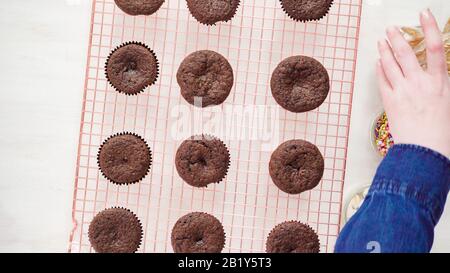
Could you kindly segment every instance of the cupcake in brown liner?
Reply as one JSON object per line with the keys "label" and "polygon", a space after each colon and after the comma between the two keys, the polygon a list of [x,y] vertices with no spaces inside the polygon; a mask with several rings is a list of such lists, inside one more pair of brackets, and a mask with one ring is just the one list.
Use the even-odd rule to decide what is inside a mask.
{"label": "cupcake in brown liner", "polygon": [[220,253],[223,249],[225,245],[225,239],[226,237],[223,226],[219,220],[213,216],[209,214],[201,212],[194,212],[183,216],[177,221],[172,230],[171,237],[171,243],[175,253]]}
{"label": "cupcake in brown liner", "polygon": [[88,235],[91,245],[97,253],[133,253],[137,251],[141,244],[143,236],[143,230],[141,222],[135,214],[128,209],[117,207],[113,207],[100,212],[94,217],[89,226]]}
{"label": "cupcake in brown liner", "polygon": [[218,22],[227,22],[232,19],[235,15],[240,4],[240,0],[186,0],[188,8],[192,16],[199,22],[206,25],[214,25]]}
{"label": "cupcake in brown liner", "polygon": [[116,4],[121,10],[129,15],[135,16],[138,15],[150,15],[154,13],[159,10],[162,5],[165,1],[166,0],[142,0],[138,1],[134,0],[114,0]]}
{"label": "cupcake in brown liner", "polygon": [[108,57],[105,66],[106,77],[109,83],[119,92],[128,95],[136,95],[144,91],[147,87],[152,85],[156,82],[159,75],[159,63],[156,54],[149,47],[142,43],[138,42],[126,42],[113,50]]}
{"label": "cupcake in brown liner", "polygon": [[266,242],[266,253],[320,253],[320,242],[318,236],[314,230],[309,226],[298,221],[288,221],[280,224],[274,227],[270,232]]}
{"label": "cupcake in brown liner", "polygon": [[194,136],[182,142],[177,151],[175,158],[175,164],[178,173],[183,180],[190,185],[196,187],[206,187],[210,184],[219,183],[224,179],[227,174],[230,163],[230,155],[228,149],[224,143],[218,138],[206,135],[202,135],[200,136]]}
{"label": "cupcake in brown liner", "polygon": [[319,184],[324,172],[324,159],[319,149],[313,144],[303,140],[291,140],[283,143],[272,153],[269,164],[269,173],[275,185],[281,190],[289,194],[298,194],[313,189]]}
{"label": "cupcake in brown liner", "polygon": [[133,133],[124,132],[111,136],[105,140],[101,146],[100,146],[97,158],[98,165],[103,176],[113,183],[120,185],[126,185],[140,182],[148,173],[150,169],[152,161],[151,151],[145,140],[138,135]]}
{"label": "cupcake in brown liner", "polygon": [[293,20],[303,22],[320,20],[328,14],[331,7],[333,3],[333,0],[280,0],[282,8],[289,17]]}

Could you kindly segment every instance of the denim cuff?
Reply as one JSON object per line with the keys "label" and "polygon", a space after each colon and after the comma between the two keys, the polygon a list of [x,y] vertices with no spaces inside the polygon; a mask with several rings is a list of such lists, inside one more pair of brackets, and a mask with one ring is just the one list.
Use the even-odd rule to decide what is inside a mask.
{"label": "denim cuff", "polygon": [[397,194],[416,202],[425,209],[428,210],[435,225],[436,225],[442,214],[450,187],[450,161],[447,157],[427,148],[415,145],[403,144],[396,144],[391,148],[386,157],[382,162],[379,167],[373,183],[369,192],[369,196],[379,193],[384,194]]}

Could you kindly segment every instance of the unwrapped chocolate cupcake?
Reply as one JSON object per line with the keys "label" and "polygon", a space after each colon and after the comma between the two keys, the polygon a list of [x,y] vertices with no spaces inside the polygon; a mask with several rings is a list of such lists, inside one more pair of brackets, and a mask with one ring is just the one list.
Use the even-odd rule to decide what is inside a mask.
{"label": "unwrapped chocolate cupcake", "polygon": [[297,221],[289,221],[280,224],[273,228],[269,235],[267,239],[266,246],[266,253],[320,253],[320,242],[318,236],[314,230],[307,225]]}
{"label": "unwrapped chocolate cupcake", "polygon": [[319,20],[325,16],[329,11],[333,3],[333,0],[280,0],[283,9],[287,14],[291,18],[296,21],[300,21],[304,22],[309,21]]}
{"label": "unwrapped chocolate cupcake", "polygon": [[140,1],[134,0],[114,0],[117,6],[124,12],[130,15],[150,15],[156,12],[161,7],[164,2],[164,0],[138,0]]}
{"label": "unwrapped chocolate cupcake", "polygon": [[269,166],[269,173],[275,185],[281,190],[289,194],[298,194],[313,189],[319,184],[324,172],[324,159],[319,149],[313,144],[303,140],[291,140],[283,143],[274,151],[270,159]]}
{"label": "unwrapped chocolate cupcake", "polygon": [[202,135],[200,136],[194,136],[184,141],[177,150],[175,161],[176,168],[181,178],[190,185],[196,187],[206,187],[210,184],[216,183],[220,183],[227,174],[230,162],[230,154],[225,144],[220,139],[206,135]]}
{"label": "unwrapped chocolate cupcake", "polygon": [[220,105],[227,99],[232,89],[234,81],[233,70],[227,59],[219,53],[209,50],[201,50],[189,54],[182,62],[177,72],[177,81],[181,90],[181,94],[186,101],[191,104],[198,107],[204,107]]}
{"label": "unwrapped chocolate cupcake", "polygon": [[330,81],[328,73],[326,69],[320,62],[313,58],[299,55],[290,57],[285,59],[277,66],[272,75],[270,84],[273,97],[280,106],[289,111],[296,113],[300,113],[314,110],[324,103],[330,91]]}
{"label": "unwrapped chocolate cupcake", "polygon": [[89,226],[88,234],[89,240],[92,246],[97,253],[133,253],[137,251],[141,243],[143,234],[142,224],[136,215],[128,209],[115,207],[101,211],[94,217]]}
{"label": "unwrapped chocolate cupcake", "polygon": [[220,253],[224,247],[225,243],[225,233],[221,222],[213,216],[209,214],[201,212],[195,212],[182,216],[176,223],[173,228],[171,235],[171,243],[175,253]]}
{"label": "unwrapped chocolate cupcake", "polygon": [[187,0],[187,5],[190,12],[195,19],[199,22],[203,24],[209,25],[213,25],[218,22],[226,22],[232,19],[236,13],[240,0]]}

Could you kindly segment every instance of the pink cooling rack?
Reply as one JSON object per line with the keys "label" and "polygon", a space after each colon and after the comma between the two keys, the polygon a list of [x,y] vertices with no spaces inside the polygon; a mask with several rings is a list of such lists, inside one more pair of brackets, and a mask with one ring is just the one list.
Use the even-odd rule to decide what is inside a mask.
{"label": "pink cooling rack", "polygon": [[[210,27],[199,24],[189,13],[184,0],[167,0],[157,13],[151,16],[130,17],[116,7],[113,0],[93,0],[90,36],[73,201],[73,230],[70,236],[69,252],[93,252],[87,234],[90,221],[99,211],[112,206],[126,207],[136,213],[143,224],[144,236],[139,252],[172,252],[170,232],[177,219],[186,213],[200,211],[211,213],[223,223],[227,238],[224,252],[264,252],[266,237],[275,225],[287,220],[299,220],[308,224],[319,234],[322,252],[332,252],[339,230],[355,68],[361,11],[361,0],[335,0],[328,16],[317,22],[294,22],[284,13],[278,0],[242,0],[236,16],[229,22]],[[313,57],[321,61],[328,70],[331,80],[331,92],[324,104],[314,111],[301,114],[295,114],[279,109],[279,139],[275,140],[274,147],[287,140],[296,138],[305,139],[317,145],[325,157],[325,171],[321,183],[313,190],[297,195],[289,195],[279,191],[269,178],[268,167],[271,152],[262,148],[258,140],[224,140],[230,150],[231,164],[228,174],[222,183],[203,189],[192,188],[180,179],[174,167],[174,156],[180,141],[172,138],[169,133],[174,122],[172,117],[174,106],[187,105],[181,96],[175,75],[182,59],[190,53],[201,49],[209,49],[219,52],[229,60],[235,72],[235,84],[230,96],[220,109],[229,105],[253,105],[278,106],[270,93],[270,78],[273,70],[282,59],[299,54]],[[141,183],[128,186],[119,186],[109,183],[99,172],[96,159],[99,146],[108,136],[121,131],[135,132],[145,138],[152,150],[153,160],[151,171]],[[156,52],[160,63],[160,75],[156,84],[137,96],[132,97],[117,93],[107,82],[104,73],[104,64],[111,50],[126,41],[142,41]]]}

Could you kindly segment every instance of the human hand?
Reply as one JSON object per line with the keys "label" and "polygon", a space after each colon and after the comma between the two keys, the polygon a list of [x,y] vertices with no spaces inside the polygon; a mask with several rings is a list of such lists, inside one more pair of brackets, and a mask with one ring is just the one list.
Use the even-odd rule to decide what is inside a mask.
{"label": "human hand", "polygon": [[412,49],[397,28],[391,27],[386,30],[389,41],[382,39],[378,44],[380,56],[377,66],[378,83],[385,110],[388,116],[391,132],[396,144],[415,144],[432,149],[450,158],[450,82],[448,77],[446,59],[441,34],[434,16],[427,10],[421,13],[420,19],[426,38],[428,70],[424,71],[420,66]]}

